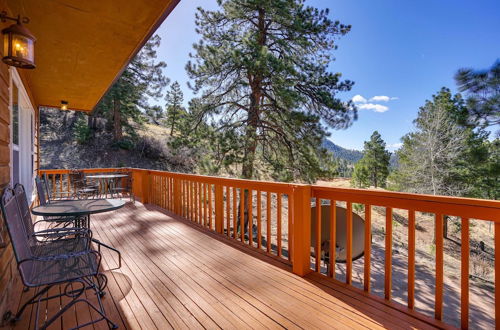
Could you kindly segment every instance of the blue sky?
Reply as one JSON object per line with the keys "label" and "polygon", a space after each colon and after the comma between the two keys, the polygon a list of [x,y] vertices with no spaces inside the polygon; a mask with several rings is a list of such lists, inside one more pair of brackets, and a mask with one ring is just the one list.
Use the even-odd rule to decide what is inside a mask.
{"label": "blue sky", "polygon": [[[321,8],[330,7],[330,18],[352,25],[352,32],[338,41],[339,49],[334,53],[336,60],[331,66],[332,71],[341,72],[344,78],[356,81],[352,92],[339,94],[340,98],[347,100],[359,95],[359,118],[349,129],[331,131],[331,140],[344,147],[354,149],[363,149],[363,141],[368,140],[374,129],[379,131],[391,150],[396,148],[402,136],[413,129],[412,123],[420,106],[443,86],[456,90],[453,75],[460,67],[489,68],[500,55],[500,1],[488,0],[338,0],[309,0],[308,4]],[[194,15],[198,5],[208,9],[217,9],[216,0],[182,0],[156,33],[162,37],[162,44],[159,50],[159,58],[168,64],[165,73],[171,80],[180,82],[187,100],[194,96],[186,85],[188,78],[184,68],[193,45],[199,38],[195,32]]]}

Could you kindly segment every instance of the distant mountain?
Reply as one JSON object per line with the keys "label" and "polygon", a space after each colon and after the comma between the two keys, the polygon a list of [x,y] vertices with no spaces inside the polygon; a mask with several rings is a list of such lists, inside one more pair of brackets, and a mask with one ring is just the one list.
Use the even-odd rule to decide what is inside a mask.
{"label": "distant mountain", "polygon": [[331,141],[327,139],[324,139],[322,145],[325,148],[330,151],[338,158],[344,159],[351,163],[355,163],[360,160],[363,156],[363,152],[356,150],[346,149],[342,147],[337,145]]}

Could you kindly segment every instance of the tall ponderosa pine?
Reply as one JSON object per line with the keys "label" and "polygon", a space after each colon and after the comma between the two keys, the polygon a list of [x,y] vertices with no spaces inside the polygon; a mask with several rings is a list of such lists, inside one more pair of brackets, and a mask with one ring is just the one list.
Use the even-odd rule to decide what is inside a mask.
{"label": "tall ponderosa pine", "polygon": [[148,103],[148,98],[158,98],[162,96],[162,89],[168,84],[168,79],[163,76],[163,68],[167,65],[162,61],[156,61],[157,56],[156,51],[160,44],[160,37],[156,35],[151,38],[133,59],[117,81],[113,85],[100,102],[96,109],[98,113],[104,113],[106,117],[112,120],[113,126],[113,136],[116,141],[123,139],[123,127],[130,128],[128,120],[140,121],[143,113],[150,107]]}
{"label": "tall ponderosa pine", "polygon": [[181,91],[180,85],[176,80],[171,86],[169,92],[168,90],[165,97],[166,103],[167,127],[170,127],[170,135],[172,136],[174,131],[177,127],[180,121],[182,121],[184,116],[185,116],[186,112],[182,105],[184,99],[182,89]]}
{"label": "tall ponderosa pine", "polygon": [[242,178],[251,179],[257,176],[255,168],[256,163],[275,178],[282,180],[302,179],[308,181],[313,181],[327,170],[328,154],[319,146],[326,134],[322,122],[331,128],[346,128],[356,117],[356,110],[352,102],[343,102],[336,97],[337,92],[350,90],[353,82],[341,80],[341,74],[329,72],[336,37],[347,34],[351,27],[328,19],[328,11],[305,6],[303,0],[218,0],[221,10],[209,11],[199,8],[196,17],[197,32],[202,35],[201,41],[195,45],[194,63],[189,61],[186,68],[190,76],[195,82],[193,90],[202,94],[192,104],[198,116],[194,126],[203,121],[213,125],[209,135],[213,148],[225,152],[216,154],[224,159],[216,160],[228,168],[241,164],[240,173]]}
{"label": "tall ponderosa pine", "polygon": [[471,126],[482,126],[480,127],[496,126],[500,124],[500,60],[497,60],[491,68],[486,70],[460,69],[455,76],[456,81],[460,91],[466,93],[466,106],[460,114],[460,121]]}
{"label": "tall ponderosa pine", "polygon": [[374,186],[375,188],[380,187],[385,187],[387,178],[389,174],[390,153],[386,149],[386,144],[376,130],[371,136],[370,141],[365,141],[364,144],[363,158],[355,165],[354,171],[352,179],[354,185],[361,187]]}

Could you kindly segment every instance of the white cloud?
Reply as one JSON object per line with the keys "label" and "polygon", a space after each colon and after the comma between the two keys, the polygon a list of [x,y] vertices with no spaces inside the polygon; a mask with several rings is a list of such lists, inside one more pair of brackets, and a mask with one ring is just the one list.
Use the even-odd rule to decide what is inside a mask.
{"label": "white cloud", "polygon": [[383,95],[379,95],[381,96],[375,96],[370,99],[370,101],[377,102],[388,102],[392,100],[396,100],[399,98],[397,97],[391,97]]}
{"label": "white cloud", "polygon": [[376,112],[382,113],[388,111],[389,109],[388,107],[383,105],[370,103],[365,103],[367,104],[362,104],[358,105],[358,108],[364,110],[372,110]]}
{"label": "white cloud", "polygon": [[353,102],[356,103],[366,103],[367,101],[364,97],[358,94],[359,95],[355,95],[352,99]]}
{"label": "white cloud", "polygon": [[371,98],[370,101],[379,102],[387,102],[391,99],[390,98],[389,96],[375,96]]}

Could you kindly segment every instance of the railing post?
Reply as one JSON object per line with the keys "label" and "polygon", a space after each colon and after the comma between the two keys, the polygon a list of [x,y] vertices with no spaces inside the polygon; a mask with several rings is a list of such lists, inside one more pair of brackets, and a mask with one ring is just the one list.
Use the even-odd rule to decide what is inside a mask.
{"label": "railing post", "polygon": [[293,201],[292,208],[292,224],[293,228],[292,233],[292,269],[294,273],[300,276],[304,276],[311,272],[310,265],[311,224],[311,186],[307,185],[301,185],[299,186],[294,186],[292,196]]}
{"label": "railing post", "polygon": [[223,232],[223,187],[220,185],[215,185],[215,228],[216,232],[222,234]]}

